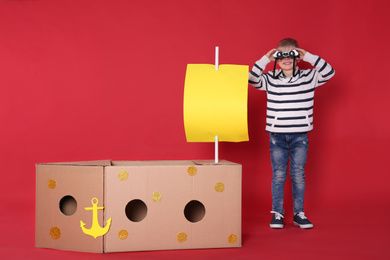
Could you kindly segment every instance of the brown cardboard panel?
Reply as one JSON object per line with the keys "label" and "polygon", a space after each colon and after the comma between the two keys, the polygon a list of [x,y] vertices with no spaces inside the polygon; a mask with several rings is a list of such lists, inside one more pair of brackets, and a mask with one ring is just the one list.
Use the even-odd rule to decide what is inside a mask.
{"label": "brown cardboard panel", "polygon": [[[85,161],[67,162],[57,162],[43,163],[41,164],[50,165],[67,165],[84,166],[110,166],[111,164],[111,160],[97,160],[93,161]],[[39,165],[38,163],[37,165]]]}
{"label": "brown cardboard panel", "polygon": [[[38,164],[36,167],[36,235],[35,237],[36,247],[52,248],[57,249],[77,251],[96,252],[103,252],[103,241],[102,237],[94,238],[83,233],[80,227],[81,220],[86,224],[85,227],[88,228],[92,226],[92,211],[88,211],[83,208],[88,207],[92,207],[91,199],[95,197],[98,199],[98,206],[103,206],[103,167],[97,166],[79,166]],[[99,224],[103,225],[103,209],[98,214]]]}
{"label": "brown cardboard panel", "polygon": [[[211,161],[105,161],[44,164],[37,164],[36,229],[36,247],[42,247],[75,251],[96,252],[116,252],[154,250],[231,247],[241,247],[241,165],[225,161],[215,164]],[[99,207],[104,206],[104,210],[98,210],[98,220],[100,227],[104,227],[107,219],[112,218],[110,229],[106,235],[95,238],[83,233],[80,227],[80,219],[86,224],[85,228],[92,227],[92,212],[84,209],[92,206],[92,200],[96,197]]]}
{"label": "brown cardboard panel", "polygon": [[[131,166],[107,167],[105,175],[106,199],[106,217],[112,217],[113,221],[112,228],[105,238],[105,252],[136,251],[184,248],[188,248],[177,242],[176,238],[177,234],[172,229],[172,223],[176,226],[182,226],[187,223],[183,220],[183,209],[186,202],[185,194],[191,187],[191,182],[188,181],[189,177],[187,173],[188,166]],[[133,222],[126,217],[125,210],[125,206],[134,199],[142,200],[146,205],[148,209],[146,217],[141,222]],[[128,171],[129,178],[125,180],[118,179],[118,171]],[[129,233],[127,239],[123,240],[119,239],[118,234],[121,230],[125,230]],[[156,201],[153,200],[153,194],[161,194],[161,199]]]}
{"label": "brown cardboard panel", "polygon": [[[241,247],[241,165],[235,164],[229,165],[207,165],[197,166],[198,172],[193,179],[193,197],[205,205],[206,211],[204,219],[193,225],[193,248],[235,247]],[[237,236],[237,241],[234,243],[229,243],[229,235]]]}
{"label": "brown cardboard panel", "polygon": [[[168,161],[163,163],[149,162],[143,162],[139,165],[125,164],[121,167],[114,163],[112,167],[105,167],[105,218],[112,218],[112,227],[110,231],[105,237],[105,252],[112,252],[174,249],[236,247],[241,246],[241,165],[236,164],[222,165],[195,165],[190,161],[184,161],[179,163],[175,162],[170,165]],[[142,201],[147,208],[147,214],[143,220],[136,222],[128,219],[126,212],[126,205],[133,200]],[[191,201],[195,203],[190,211],[195,220],[188,220],[185,215],[185,208]],[[203,212],[196,212],[203,207],[198,205],[203,205],[205,212],[204,217],[200,220],[195,217]],[[216,183],[222,183],[223,191],[216,191]],[[229,243],[230,234],[237,238],[233,244]],[[119,178],[125,170],[128,175],[127,179]],[[128,234],[124,240],[120,234]],[[195,168],[195,174],[191,171]]]}
{"label": "brown cardboard panel", "polygon": [[188,160],[161,160],[159,161],[112,161],[112,166],[157,166],[176,165],[190,165],[194,164],[192,161]]}
{"label": "brown cardboard panel", "polygon": [[199,165],[232,165],[237,164],[226,160],[219,160],[216,164],[215,160],[193,160],[194,164]]}

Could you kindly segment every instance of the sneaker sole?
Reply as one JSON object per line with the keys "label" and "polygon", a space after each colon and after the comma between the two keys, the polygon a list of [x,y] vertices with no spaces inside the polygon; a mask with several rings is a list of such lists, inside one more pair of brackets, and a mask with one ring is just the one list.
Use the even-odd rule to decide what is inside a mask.
{"label": "sneaker sole", "polygon": [[270,224],[270,226],[271,228],[280,229],[284,227],[284,225],[280,224]]}
{"label": "sneaker sole", "polygon": [[307,229],[313,228],[315,226],[312,224],[304,224],[302,225],[294,221],[294,224],[300,226],[300,228]]}

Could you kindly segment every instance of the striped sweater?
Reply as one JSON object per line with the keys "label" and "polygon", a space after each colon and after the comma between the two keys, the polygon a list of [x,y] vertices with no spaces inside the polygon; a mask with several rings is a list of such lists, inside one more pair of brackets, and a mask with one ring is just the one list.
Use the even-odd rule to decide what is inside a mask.
{"label": "striped sweater", "polygon": [[264,56],[256,62],[249,74],[249,83],[256,88],[267,92],[267,108],[266,131],[272,133],[303,133],[313,130],[313,114],[314,94],[315,88],[322,85],[335,75],[335,70],[326,62],[318,56],[306,52],[303,60],[309,63],[316,68],[303,70],[296,68],[295,76],[291,77],[287,77],[279,70],[275,71],[275,75],[280,75],[275,80],[272,76],[274,72],[263,73],[266,66],[270,61],[268,57]]}

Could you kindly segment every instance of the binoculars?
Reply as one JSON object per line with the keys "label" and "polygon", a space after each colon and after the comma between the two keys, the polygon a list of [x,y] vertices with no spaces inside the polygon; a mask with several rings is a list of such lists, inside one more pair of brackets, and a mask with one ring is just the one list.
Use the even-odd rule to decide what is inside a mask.
{"label": "binoculars", "polygon": [[[299,52],[296,50],[292,50],[289,52],[282,52],[276,51],[273,56],[275,59],[275,61],[278,60],[282,60],[285,58],[289,58],[293,59],[294,63],[293,64],[293,75],[295,78],[296,74],[296,58],[299,58]],[[271,76],[275,79],[279,77],[279,75],[283,72],[281,72],[276,76],[275,77],[276,62],[274,64],[273,72],[273,76]]]}
{"label": "binoculars", "polygon": [[276,51],[273,56],[274,56],[275,60],[287,58],[293,58],[291,59],[298,58],[299,58],[299,54],[298,51],[294,50],[293,50],[289,52],[282,52]]}

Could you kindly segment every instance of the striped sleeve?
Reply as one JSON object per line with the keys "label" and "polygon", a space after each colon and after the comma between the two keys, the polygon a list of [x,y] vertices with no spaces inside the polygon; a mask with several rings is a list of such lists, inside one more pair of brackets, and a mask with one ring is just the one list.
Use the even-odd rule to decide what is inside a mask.
{"label": "striped sleeve", "polygon": [[310,63],[311,65],[315,67],[316,75],[317,73],[316,77],[315,88],[324,84],[331,78],[335,75],[335,72],[331,65],[329,64],[324,60],[318,56],[312,54],[308,52],[306,52],[306,53],[303,60]]}
{"label": "striped sleeve", "polygon": [[249,73],[249,81],[248,79],[249,84],[250,84],[256,88],[261,90],[265,90],[266,80],[264,76],[263,77],[263,72],[266,66],[270,61],[268,57],[267,56],[263,56],[260,60],[256,61],[252,69]]}

